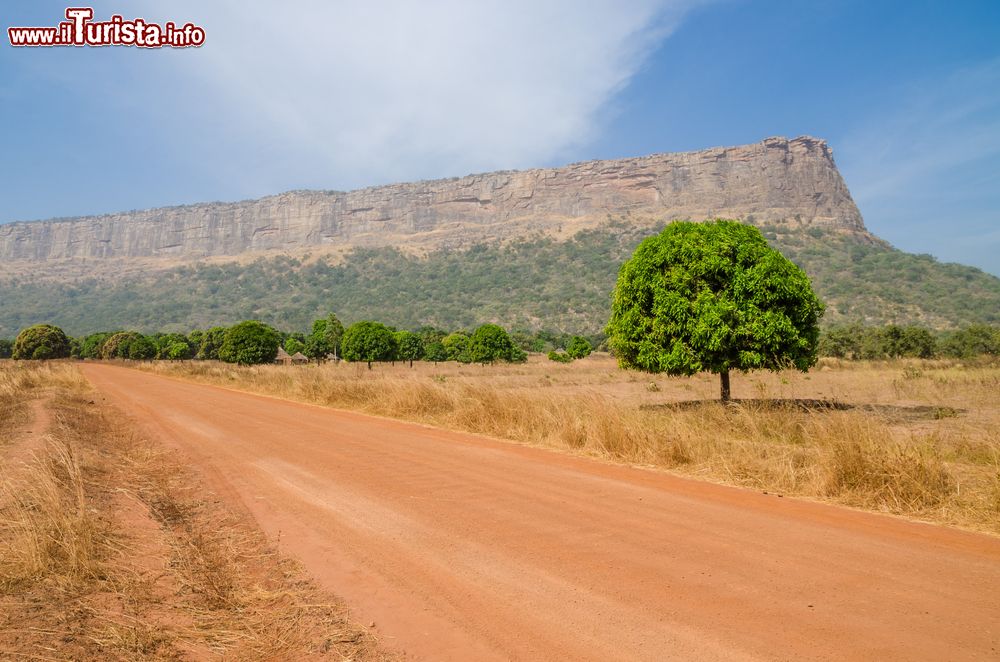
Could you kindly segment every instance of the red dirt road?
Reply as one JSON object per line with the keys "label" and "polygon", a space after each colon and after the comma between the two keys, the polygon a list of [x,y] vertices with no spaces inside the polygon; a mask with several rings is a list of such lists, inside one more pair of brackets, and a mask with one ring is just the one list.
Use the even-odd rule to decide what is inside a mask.
{"label": "red dirt road", "polygon": [[665,660],[669,659],[906,660],[1000,659],[1000,539],[673,477],[437,429],[182,382],[119,367],[86,364],[82,371],[101,392],[139,421],[149,433],[177,447],[203,471],[214,490],[249,511],[285,553],[298,558],[321,584],[344,597],[360,622],[375,621],[385,643],[418,660]]}

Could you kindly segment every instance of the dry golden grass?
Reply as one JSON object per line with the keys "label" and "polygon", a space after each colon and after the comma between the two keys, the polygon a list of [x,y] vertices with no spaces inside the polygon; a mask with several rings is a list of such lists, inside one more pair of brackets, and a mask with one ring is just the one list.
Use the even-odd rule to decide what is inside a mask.
{"label": "dry golden grass", "polygon": [[[143,369],[172,376],[323,405],[416,421],[640,465],[655,466],[698,477],[785,494],[825,499],[861,508],[906,515],[1000,534],[1000,417],[994,397],[1000,390],[1000,366],[993,364],[966,365],[947,361],[856,363],[824,361],[812,373],[757,374],[733,377],[734,397],[744,400],[728,406],[715,402],[719,387],[715,377],[673,378],[620,371],[610,358],[595,356],[566,366],[533,357],[525,366],[460,366],[453,364],[381,365],[370,371],[358,365],[236,367],[215,363],[146,364]],[[808,399],[840,403],[840,409],[793,406]]]}
{"label": "dry golden grass", "polygon": [[85,381],[79,371],[69,364],[58,362],[35,363],[0,360],[0,445],[9,441],[19,425],[23,425],[29,418],[29,402],[50,389],[57,388],[77,390],[85,387]]}
{"label": "dry golden grass", "polygon": [[101,561],[107,554],[111,537],[109,524],[91,509],[85,494],[83,471],[75,450],[60,437],[49,441],[46,448],[17,479],[5,478],[0,485],[0,502],[3,506],[3,518],[0,522],[3,533],[0,543],[0,592],[10,592],[25,584],[46,580],[55,583],[58,588],[71,591],[96,579],[101,573]]}
{"label": "dry golden grass", "polygon": [[0,452],[0,658],[99,660],[203,659],[265,660],[304,659],[373,660],[388,659],[368,630],[351,624],[344,606],[312,586],[293,562],[280,556],[273,545],[242,516],[207,498],[201,482],[161,447],[144,440],[110,408],[95,404],[73,364],[0,364],[0,380],[6,397],[23,413],[31,410],[22,403],[44,395],[47,433],[38,440],[22,425],[11,434],[13,442]]}

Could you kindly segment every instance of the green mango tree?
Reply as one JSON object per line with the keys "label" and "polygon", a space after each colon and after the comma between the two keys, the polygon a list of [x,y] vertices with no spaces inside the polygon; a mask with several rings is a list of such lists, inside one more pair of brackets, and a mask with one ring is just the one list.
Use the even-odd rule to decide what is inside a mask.
{"label": "green mango tree", "polygon": [[606,329],[611,348],[622,368],[674,375],[692,375],[706,370],[720,375],[721,400],[727,401],[731,398],[730,371],[806,369],[816,364],[820,319],[824,309],[804,271],[770,246],[757,228],[735,221],[719,219],[702,223],[672,222],[658,235],[645,239],[621,268],[612,297],[611,317]]}

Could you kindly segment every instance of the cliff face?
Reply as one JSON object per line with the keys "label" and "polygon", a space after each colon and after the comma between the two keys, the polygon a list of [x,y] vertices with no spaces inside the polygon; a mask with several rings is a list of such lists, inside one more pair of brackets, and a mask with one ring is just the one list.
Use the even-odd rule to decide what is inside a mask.
{"label": "cliff face", "polygon": [[37,261],[92,258],[233,256],[252,251],[309,249],[318,246],[373,246],[412,240],[430,248],[452,246],[524,232],[583,223],[626,214],[659,219],[722,217],[743,218],[754,222],[840,229],[868,236],[863,221],[824,141],[806,137],[792,139],[772,138],[753,145],[607,161],[592,161],[559,168],[496,172],[451,179],[381,186],[349,192],[292,192],[251,201],[192,205],[106,215],[0,225],[0,261]]}

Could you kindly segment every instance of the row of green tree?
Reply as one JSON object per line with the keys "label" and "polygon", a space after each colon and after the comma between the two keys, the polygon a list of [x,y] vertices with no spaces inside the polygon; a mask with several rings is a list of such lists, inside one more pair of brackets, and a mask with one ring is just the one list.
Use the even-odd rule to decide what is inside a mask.
{"label": "row of green tree", "polygon": [[827,329],[821,335],[818,347],[818,355],[829,357],[872,360],[907,357],[916,358],[968,358],[985,355],[1000,355],[1000,328],[979,324],[947,332],[935,332],[923,327],[891,325],[876,327],[865,327],[855,324]]}
{"label": "row of green tree", "polygon": [[[565,363],[588,356],[596,343],[585,337],[547,332],[512,331],[488,323],[471,332],[459,331],[450,332],[426,325],[415,331],[402,331],[374,322],[357,322],[346,346],[342,345],[347,331],[335,314],[314,322],[310,333],[285,333],[258,322],[246,322],[230,327],[219,326],[189,333],[156,333],[145,335],[131,330],[94,333],[78,338],[67,337],[60,328],[45,324],[26,328],[16,341],[0,339],[0,358],[43,359],[69,357],[85,359],[178,360],[218,360],[249,364],[272,361],[279,346],[291,354],[301,353],[315,362],[335,358],[380,361],[457,361],[463,363],[524,360],[525,352],[543,352],[550,346],[549,359]],[[931,358],[967,358],[986,355],[1000,356],[1000,328],[977,324],[953,331],[937,332],[918,326],[890,325],[869,328],[857,324],[824,330],[819,339],[818,355],[850,359]]]}
{"label": "row of green tree", "polygon": [[[278,345],[291,354],[301,353],[313,361],[337,357],[350,360],[357,355],[350,347],[346,357],[342,345],[346,329],[335,314],[314,322],[309,333],[288,333],[255,323],[193,331],[189,334],[169,333],[142,334],[132,331],[99,332],[78,338],[68,337],[57,326],[37,325],[22,332],[17,358],[38,359],[67,357],[97,359],[114,358],[138,360],[224,360],[249,363],[270,361],[270,342],[265,342],[259,355],[238,350],[240,335],[275,336]],[[870,328],[855,324],[827,329],[820,336],[818,354],[827,357],[874,360],[893,358],[967,358],[984,355],[1000,355],[1000,328],[987,325],[973,325],[953,331],[937,332],[924,327],[891,325]],[[504,349],[507,341],[487,324],[472,332],[448,332],[428,325],[412,332],[385,327],[393,339],[369,323],[359,323],[364,331],[363,337],[372,343],[374,360],[480,362],[491,353],[484,348],[484,338],[490,334],[501,339],[487,344]],[[550,332],[517,330],[505,334],[514,350],[497,353],[492,360],[521,361],[525,352],[542,352],[551,347],[548,356],[552,361],[567,362],[589,355],[594,346],[605,350],[603,340]],[[0,338],[0,359],[15,356],[15,341]],[[236,327],[229,345],[225,344],[227,333]]]}
{"label": "row of green tree", "polygon": [[[334,313],[314,322],[309,333],[285,333],[259,321],[244,321],[230,327],[214,327],[185,334],[161,333],[146,335],[133,331],[98,332],[77,339],[68,336],[59,328],[45,323],[23,329],[14,341],[0,341],[0,358],[31,359],[79,358],[84,359],[174,360],[215,360],[248,365],[274,362],[281,347],[291,355],[300,353],[312,360],[340,359],[371,364],[380,361],[455,361],[466,363],[520,362],[526,360],[527,353],[504,328],[494,324],[483,324],[471,332],[457,331],[450,332],[432,327],[423,327],[417,331],[399,330],[374,321],[360,321],[346,328]],[[574,354],[582,356],[578,346],[585,343],[589,354],[590,343],[585,338],[569,337],[567,347],[575,347]],[[520,341],[535,344],[539,339],[520,337]]]}

